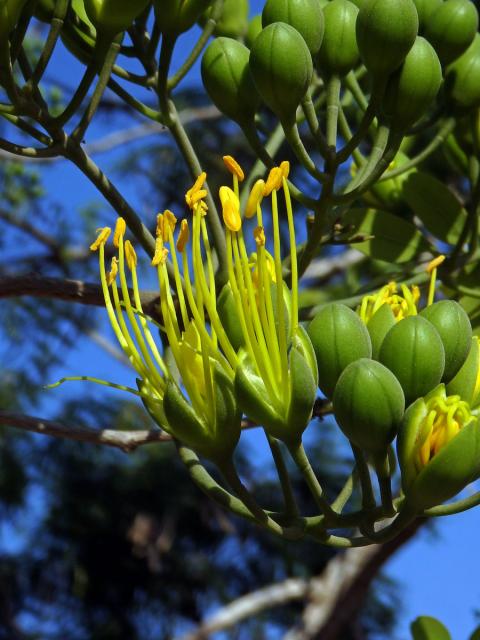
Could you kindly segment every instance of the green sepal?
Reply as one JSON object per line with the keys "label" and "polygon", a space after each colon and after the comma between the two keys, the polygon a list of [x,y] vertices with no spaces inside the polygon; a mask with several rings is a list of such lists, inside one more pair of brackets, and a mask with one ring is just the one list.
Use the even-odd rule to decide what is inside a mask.
{"label": "green sepal", "polygon": [[298,325],[297,331],[292,340],[292,348],[294,347],[300,351],[307,362],[314,378],[316,388],[318,385],[318,365],[317,360],[313,346],[307,331],[303,325]]}
{"label": "green sepal", "polygon": [[238,442],[240,435],[240,422],[241,416],[234,394],[232,382],[223,371],[219,363],[213,362],[213,381],[215,404],[215,424],[209,424],[205,416],[201,416],[186,399],[177,384],[171,380],[167,382],[163,403],[165,413],[169,426],[169,431],[172,435],[203,456],[215,462],[221,462],[230,458]]}
{"label": "green sepal", "polygon": [[273,435],[290,445],[298,444],[304,431],[310,422],[317,391],[317,380],[312,369],[312,352],[308,356],[304,349],[308,335],[302,339],[294,338],[289,355],[289,368],[290,396],[284,433]]}
{"label": "green sepal", "polygon": [[370,336],[372,347],[372,358],[378,361],[378,358],[381,346],[386,335],[389,331],[396,323],[395,317],[392,309],[390,305],[385,302],[373,315],[368,322],[367,327]]}
{"label": "green sepal", "polygon": [[267,431],[273,435],[284,432],[285,421],[280,412],[280,407],[275,407],[264,383],[261,377],[257,375],[255,368],[248,353],[245,350],[241,349],[238,355],[239,359],[234,382],[235,386],[235,393],[239,406],[246,416],[264,427]]}
{"label": "green sepal", "polygon": [[241,348],[245,346],[245,340],[241,324],[239,319],[239,315],[230,283],[228,281],[223,287],[217,301],[217,311],[224,330],[232,346],[236,352]]}
{"label": "green sepal", "polygon": [[420,616],[413,621],[410,626],[410,630],[412,635],[412,640],[451,640],[451,635],[445,626],[437,619],[429,616]]}
{"label": "green sepal", "polygon": [[458,395],[469,404],[472,409],[476,408],[480,403],[480,389],[477,384],[480,368],[480,346],[478,336],[473,336],[471,340],[471,346],[467,357],[461,368],[452,380],[447,384],[446,388],[449,395]]}
{"label": "green sepal", "polygon": [[148,385],[145,384],[144,380],[140,378],[136,378],[137,387],[141,394],[140,398],[144,407],[156,424],[162,429],[168,432],[170,432],[169,424],[166,418],[163,406],[163,401],[158,399],[153,399],[148,392]]}
{"label": "green sepal", "polygon": [[[291,293],[286,283],[283,281],[282,291],[283,297],[284,320],[285,324],[285,330],[287,337],[287,347],[290,346],[289,342],[291,333],[292,307]],[[277,302],[277,295],[278,287],[276,283],[271,283],[271,294],[274,318],[276,332],[279,336],[279,320]]]}
{"label": "green sepal", "polygon": [[319,388],[326,396],[331,398],[336,384],[343,370],[352,362],[360,358],[370,358],[372,354],[370,337],[367,328],[356,313],[345,305],[338,303],[329,303],[321,308],[309,325],[307,331],[315,352],[318,366]]}
{"label": "green sepal", "polygon": [[350,441],[360,448],[373,454],[376,459],[386,456],[389,443],[393,440],[401,423],[405,408],[405,400],[403,391],[400,384],[391,371],[377,361],[366,358],[362,358],[348,365],[341,375],[337,383],[333,397],[333,405],[335,417],[339,426]]}
{"label": "green sepal", "polygon": [[442,503],[453,497],[480,475],[480,426],[478,420],[474,415],[460,430],[418,473],[414,461],[423,438],[420,431],[424,419],[427,415],[427,401],[435,394],[446,394],[444,385],[441,384],[424,398],[420,398],[407,409],[399,433],[397,444],[397,452],[402,474],[402,486],[409,507],[419,512]]}
{"label": "green sepal", "polygon": [[178,35],[190,29],[198,19],[203,11],[211,4],[211,0],[154,0],[154,6],[157,25],[161,33],[172,35]]}
{"label": "green sepal", "polygon": [[441,300],[427,307],[421,311],[420,315],[430,321],[437,330],[441,338],[445,351],[445,369],[442,381],[447,383],[453,378],[463,365],[468,355],[471,343],[472,333],[472,329],[470,321],[467,314],[461,306],[456,302],[452,300]]}

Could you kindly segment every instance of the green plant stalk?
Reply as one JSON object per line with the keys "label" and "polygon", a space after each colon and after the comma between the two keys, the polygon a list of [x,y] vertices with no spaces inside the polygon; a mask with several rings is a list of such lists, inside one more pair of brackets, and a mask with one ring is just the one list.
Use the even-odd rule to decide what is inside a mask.
{"label": "green plant stalk", "polygon": [[[175,42],[174,38],[164,38],[161,46],[157,88],[160,110],[164,119],[164,123],[172,135],[190,171],[192,178],[195,179],[201,174],[202,170],[199,160],[187,134],[180,120],[179,115],[174,103],[169,97],[168,86],[168,75]],[[212,235],[213,244],[216,250],[219,266],[218,277],[219,283],[226,279],[227,269],[227,260],[225,235],[218,211],[209,189],[208,188],[206,200],[208,207],[207,221]]]}
{"label": "green plant stalk", "polygon": [[344,485],[334,501],[331,503],[332,510],[338,514],[341,514],[345,506],[353,493],[353,489],[357,480],[359,479],[358,475],[358,471],[356,467],[354,467],[353,471],[348,477]]}
{"label": "green plant stalk", "polygon": [[6,120],[12,124],[19,129],[23,131],[43,144],[48,147],[52,146],[53,139],[46,135],[24,120],[18,116],[7,114],[1,113],[0,115]]}
{"label": "green plant stalk", "polygon": [[320,183],[324,183],[328,177],[326,174],[319,171],[312,159],[309,155],[301,139],[296,122],[281,122],[284,131],[286,139],[298,160],[309,174]]}
{"label": "green plant stalk", "polygon": [[368,107],[369,102],[358,81],[357,75],[354,71],[350,71],[345,77],[345,85],[352,95],[354,99],[357,103],[361,110],[366,111]]}
{"label": "green plant stalk", "polygon": [[38,149],[31,147],[26,147],[9,142],[8,140],[0,139],[0,148],[9,153],[26,158],[35,159],[52,158],[63,154],[63,150],[59,147],[55,146],[51,147]]}
{"label": "green plant stalk", "polygon": [[108,87],[127,104],[139,113],[152,121],[163,124],[163,119],[160,112],[149,107],[129,94],[125,89],[114,80],[111,77],[108,83]]}
{"label": "green plant stalk", "polygon": [[218,467],[225,478],[227,482],[243,504],[254,517],[256,522],[261,526],[278,535],[290,539],[300,539],[303,535],[303,530],[300,530],[296,527],[284,527],[280,525],[263,510],[243,484],[239,477],[232,460],[228,462],[224,462]]}
{"label": "green plant stalk", "polygon": [[69,0],[56,0],[54,13],[46,41],[36,65],[30,82],[35,85],[38,85],[47,67],[59,38],[60,34],[69,5]]}
{"label": "green plant stalk", "polygon": [[373,94],[366,110],[363,115],[357,130],[350,138],[346,144],[337,154],[337,163],[341,164],[346,161],[367,135],[370,127],[375,117],[378,104],[380,101],[383,94],[383,87],[379,87]]}
{"label": "green plant stalk", "polygon": [[283,494],[285,509],[285,514],[290,518],[297,518],[299,514],[299,510],[294,496],[289,474],[282,453],[279,443],[277,440],[265,432],[277,471]]}
{"label": "green plant stalk", "polygon": [[312,97],[310,89],[309,89],[301,105],[307,123],[317,145],[318,150],[324,158],[331,157],[331,150],[328,145],[327,141],[321,130]]}
{"label": "green plant stalk", "polygon": [[[353,137],[353,135],[343,109],[340,105],[339,116],[339,127],[341,134],[348,144]],[[360,150],[357,145],[357,147],[353,148],[351,153],[357,167],[361,167],[365,164],[366,160]]]}
{"label": "green plant stalk", "polygon": [[172,77],[168,79],[167,86],[169,91],[175,88],[187,74],[198,59],[214,30],[218,19],[220,16],[224,0],[216,0],[213,6],[211,14],[199,38],[187,58],[178,70]]}
{"label": "green plant stalk", "polygon": [[335,517],[335,515],[330,505],[326,499],[322,488],[312,467],[302,444],[300,443],[296,445],[289,446],[289,449],[291,456],[305,480],[308,486],[316,504],[323,515],[327,518],[330,516]]}
{"label": "green plant stalk", "polygon": [[96,60],[92,58],[87,66],[80,82],[70,101],[62,113],[53,119],[53,123],[56,128],[60,129],[77,113],[86,97],[91,86],[95,79],[97,72],[97,64]]}
{"label": "green plant stalk", "polygon": [[388,454],[385,454],[379,459],[375,461],[375,469],[379,485],[382,507],[386,516],[392,516],[396,513],[393,504],[393,499],[391,486],[389,462]]}
{"label": "green plant stalk", "polygon": [[20,19],[14,30],[11,40],[10,51],[12,64],[15,62],[23,45],[24,40],[30,23],[37,0],[29,0],[25,5],[20,16]]}
{"label": "green plant stalk", "polygon": [[77,126],[72,134],[72,138],[77,140],[82,141],[85,134],[99,106],[100,102],[107,87],[114,62],[118,55],[121,44],[117,39],[111,43],[109,47],[101,68],[99,71],[99,76],[98,81],[94,90],[90,101]]}
{"label": "green plant stalk", "polygon": [[480,490],[471,496],[445,505],[439,505],[425,510],[422,515],[430,517],[438,517],[456,514],[463,512],[479,505],[480,505]]}
{"label": "green plant stalk", "polygon": [[444,143],[446,139],[454,129],[456,122],[454,118],[449,118],[443,125],[434,138],[426,147],[413,158],[411,160],[395,169],[385,172],[385,174],[379,178],[378,182],[380,182],[397,177],[417,166],[427,158],[440,146]]}
{"label": "green plant stalk", "polygon": [[366,512],[372,511],[376,506],[374,494],[371,479],[370,471],[364,454],[362,450],[351,443],[350,442],[360,483],[362,498],[362,510]]}
{"label": "green plant stalk", "polygon": [[14,79],[8,43],[4,43],[0,48],[0,83],[5,90],[10,101],[14,105],[22,109],[24,101],[20,96]]}
{"label": "green plant stalk", "polygon": [[307,240],[302,250],[299,254],[298,265],[298,272],[300,278],[308,267],[310,263],[315,257],[324,232],[329,221],[329,215],[332,209],[333,175],[324,185],[320,198],[315,209],[315,215],[312,226],[310,227]]}
{"label": "green plant stalk", "polygon": [[327,98],[326,107],[326,139],[328,147],[335,153],[336,148],[337,138],[338,120],[340,100],[341,80],[338,75],[333,75],[328,80],[326,86],[326,94]]}

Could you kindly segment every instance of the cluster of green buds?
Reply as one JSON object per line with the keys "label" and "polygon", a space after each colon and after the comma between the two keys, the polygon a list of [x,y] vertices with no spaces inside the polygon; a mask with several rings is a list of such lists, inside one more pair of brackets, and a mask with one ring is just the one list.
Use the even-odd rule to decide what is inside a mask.
{"label": "cluster of green buds", "polygon": [[333,401],[333,409],[338,424],[352,444],[371,456],[379,472],[385,472],[385,462],[389,445],[398,434],[397,448],[402,477],[402,484],[409,508],[419,511],[437,505],[454,496],[471,481],[480,476],[480,429],[476,410],[480,402],[480,368],[478,338],[474,336],[468,316],[461,306],[453,300],[433,301],[437,268],[445,260],[443,255],[429,262],[430,284],[425,307],[421,309],[421,295],[418,287],[390,282],[378,292],[364,297],[356,313],[342,304],[332,303],[324,306],[310,323],[308,330],[318,361],[320,390]]}
{"label": "cluster of green buds", "polygon": [[392,123],[396,130],[405,131],[425,113],[434,101],[445,78],[445,88],[449,102],[455,108],[474,108],[480,104],[480,59],[477,9],[471,0],[365,0],[361,2],[338,0],[323,2],[316,0],[267,0],[260,19],[255,19],[246,45],[233,38],[217,38],[208,47],[203,60],[202,73],[205,86],[217,107],[247,129],[260,102],[268,106],[278,117],[286,131],[290,131],[298,107],[307,96],[314,72],[327,83],[332,78],[342,78],[362,63],[371,77],[377,116]]}

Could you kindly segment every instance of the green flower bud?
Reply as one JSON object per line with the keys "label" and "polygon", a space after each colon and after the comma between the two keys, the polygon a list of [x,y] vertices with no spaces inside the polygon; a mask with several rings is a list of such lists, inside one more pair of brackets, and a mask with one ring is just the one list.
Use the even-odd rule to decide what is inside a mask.
{"label": "green flower bud", "polygon": [[434,47],[442,64],[446,65],[458,58],[469,46],[472,42],[478,29],[478,13],[472,0],[446,0],[431,14],[425,28],[425,36]]}
{"label": "green flower bud", "polygon": [[452,640],[450,634],[444,625],[435,618],[427,616],[420,616],[410,624],[410,628],[413,640]]}
{"label": "green flower bud", "polygon": [[413,0],[418,13],[419,21],[419,31],[422,33],[425,27],[428,22],[431,15],[442,3],[443,5],[443,0]]}
{"label": "green flower bud", "polygon": [[447,383],[454,377],[466,360],[471,345],[472,329],[468,316],[462,307],[456,302],[452,300],[442,300],[431,305],[425,308],[420,314],[433,324],[437,330],[442,340],[445,352],[445,368],[442,380]]}
{"label": "green flower bud", "polygon": [[16,26],[19,20],[23,8],[26,3],[26,0],[0,0],[0,37],[2,41],[7,40],[10,34]]}
{"label": "green flower bud", "polygon": [[149,5],[149,0],[84,0],[85,9],[88,17],[98,31],[112,37],[128,29],[132,24],[135,19]]}
{"label": "green flower bud", "polygon": [[376,454],[384,453],[389,443],[394,439],[402,419],[405,408],[405,398],[400,384],[394,375],[385,366],[373,360],[363,358],[350,364],[342,373],[337,383],[333,397],[333,407],[336,420],[343,432],[352,443],[364,450]]}
{"label": "green flower bud", "polygon": [[241,415],[234,392],[233,383],[216,361],[213,365],[213,383],[215,410],[213,421],[196,413],[190,402],[186,400],[176,383],[172,381],[168,381],[163,401],[164,412],[169,426],[167,430],[172,435],[201,455],[215,462],[220,463],[231,458],[240,436]]}
{"label": "green flower bud", "polygon": [[258,36],[262,29],[262,17],[260,13],[251,19],[248,24],[247,32],[245,38],[245,42],[246,46],[250,49],[257,36]]}
{"label": "green flower bud", "polygon": [[278,398],[271,397],[261,377],[257,375],[254,365],[246,351],[240,349],[239,356],[239,363],[236,371],[235,382],[235,390],[238,404],[247,416],[263,426],[270,435],[281,440],[290,446],[297,445],[301,439],[302,433],[308,425],[311,418],[317,390],[316,367],[313,349],[305,331],[300,326],[297,334],[294,336],[289,354],[289,394],[287,403]]}
{"label": "green flower bud", "polygon": [[154,0],[155,15],[158,27],[161,33],[168,34],[180,34],[190,29],[195,23],[206,8],[211,4],[211,0]]}
{"label": "green flower bud", "polygon": [[264,28],[273,23],[280,22],[288,24],[295,28],[303,38],[309,49],[311,54],[314,55],[319,51],[324,33],[324,16],[318,0],[267,0],[262,13],[262,24]]}
{"label": "green flower bud", "polygon": [[417,399],[406,411],[397,441],[397,450],[402,476],[402,485],[409,507],[419,511],[437,505],[453,497],[480,474],[480,428],[477,417],[473,416],[467,403],[458,396],[446,396],[445,386],[441,384],[424,398]]}
{"label": "green flower bud", "polygon": [[[246,33],[248,25],[249,4],[249,0],[224,0],[222,10],[214,31],[214,35],[222,37],[236,38],[243,37]],[[210,16],[212,10],[210,7],[202,16],[201,22],[205,22]]]}
{"label": "green flower bud", "polygon": [[471,340],[471,344],[468,356],[463,365],[454,378],[448,383],[446,388],[449,395],[458,395],[469,404],[472,409],[476,408],[480,403],[480,346],[478,336],[473,336]]}
{"label": "green flower bud", "polygon": [[201,67],[202,79],[206,90],[212,100],[219,110],[233,120],[239,123],[248,123],[252,121],[260,100],[251,76],[249,64],[249,50],[241,43],[233,39],[220,37],[212,41],[207,48],[204,54]]}
{"label": "green flower bud", "polygon": [[373,75],[385,77],[400,66],[413,45],[418,32],[418,16],[413,0],[365,0],[361,6],[357,19],[356,28],[357,41],[361,57],[366,67]]}
{"label": "green flower bud", "polygon": [[313,69],[312,59],[308,48],[304,40],[297,30],[289,25],[280,22],[268,25],[258,36],[252,46],[250,57],[250,67],[255,84],[263,100],[282,122],[290,123],[294,120],[297,107],[305,95],[312,79]]}
{"label": "green flower bud", "polygon": [[412,47],[408,53],[401,67],[389,78],[385,92],[385,96],[381,107],[386,116],[391,119],[393,127],[398,130],[406,130],[422,117],[435,99],[437,95],[442,82],[442,71],[440,63],[434,49],[424,37],[417,37]]}
{"label": "green flower bud", "polygon": [[320,73],[327,75],[337,74],[341,76],[345,75],[357,65],[360,56],[356,38],[356,23],[358,12],[358,7],[348,0],[333,0],[324,7],[323,11],[325,22],[325,32],[322,44],[317,59],[317,66]]}
{"label": "green flower bud", "polygon": [[420,316],[410,316],[402,320],[392,327],[383,340],[379,355],[379,360],[392,371],[399,381],[405,394],[407,405],[417,398],[425,395],[441,381],[444,372],[445,362],[445,354],[442,341],[435,327],[426,319]]}
{"label": "green flower bud", "polygon": [[307,331],[313,346],[317,360],[319,375],[319,388],[327,397],[331,398],[340,375],[349,364],[361,358],[370,358],[372,353],[370,337],[364,324],[355,312],[346,306],[338,303],[331,303],[324,306],[313,319],[309,325]]}
{"label": "green flower bud", "polygon": [[454,108],[463,111],[468,111],[480,106],[480,35],[477,34],[468,49],[452,64],[446,69],[445,83],[446,93],[448,100]]}

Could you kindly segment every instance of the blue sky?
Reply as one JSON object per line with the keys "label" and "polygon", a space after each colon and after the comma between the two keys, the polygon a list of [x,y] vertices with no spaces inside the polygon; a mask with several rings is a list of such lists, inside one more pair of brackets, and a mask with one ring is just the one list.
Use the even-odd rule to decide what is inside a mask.
{"label": "blue sky", "polygon": [[[477,550],[480,527],[480,511],[476,510],[438,520],[433,531],[425,530],[393,557],[386,567],[389,574],[402,584],[403,613],[393,640],[407,640],[410,636],[408,632],[409,622],[418,615],[435,615],[450,628],[454,640],[466,640],[475,623],[473,612],[480,602],[480,583],[477,576],[480,569]],[[129,384],[133,382],[134,376],[106,354],[89,339],[83,337],[58,370],[53,373],[53,379],[65,375],[87,374]],[[72,212],[79,211],[81,207],[93,201],[101,202],[102,198],[80,173],[66,162],[60,161],[45,170],[45,184],[55,195],[56,200],[69,203]],[[78,389],[74,383],[57,390],[45,392],[45,400],[42,407],[44,417],[53,416],[60,400],[77,394]],[[119,188],[133,204],[138,203],[138,195],[133,186],[124,181]],[[86,140],[91,142],[107,133],[106,123],[91,127]],[[111,153],[94,157],[100,165],[108,170],[115,158]],[[264,2],[251,2],[253,14],[258,12]],[[65,71],[64,61],[57,61],[56,72]],[[198,81],[198,65],[192,76],[192,81]],[[119,128],[122,124],[114,121],[112,129]],[[105,335],[112,337],[106,322]],[[229,153],[227,142],[221,153]],[[104,222],[112,224],[112,215]],[[252,438],[252,447],[257,445]]]}

